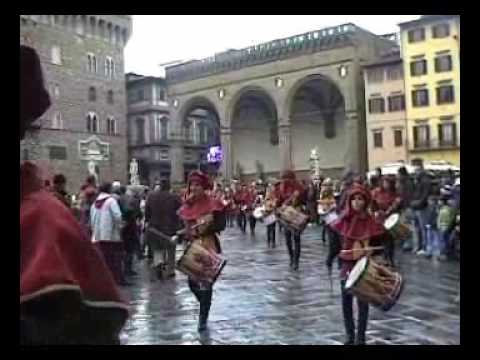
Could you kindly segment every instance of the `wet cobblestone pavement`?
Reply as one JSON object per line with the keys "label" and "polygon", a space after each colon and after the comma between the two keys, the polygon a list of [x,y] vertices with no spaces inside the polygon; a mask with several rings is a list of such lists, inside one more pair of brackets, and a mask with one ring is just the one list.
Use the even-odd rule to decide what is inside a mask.
{"label": "wet cobblestone pavement", "polygon": [[[265,226],[258,224],[255,237],[243,234],[236,228],[229,228],[221,236],[222,247],[228,263],[215,285],[209,320],[209,331],[202,334],[197,333],[198,303],[188,288],[186,277],[180,273],[173,279],[151,281],[146,261],[137,263],[136,270],[140,275],[132,279],[134,286],[123,288],[131,302],[132,314],[121,336],[122,344],[182,345],[219,344],[279,345],[283,344],[312,345],[340,345],[344,340],[344,330],[341,309],[340,286],[338,271],[334,270],[334,285],[332,294],[325,264],[327,248],[321,241],[321,227],[309,227],[302,236],[302,250],[299,272],[290,271],[284,237],[277,231],[277,248],[267,249]],[[367,344],[447,345],[460,343],[460,306],[453,301],[459,290],[460,282],[459,264],[455,262],[440,263],[410,254],[403,254],[397,250],[397,266],[406,281],[404,291],[396,305],[386,313],[371,307],[369,324],[367,332]],[[177,257],[181,254],[182,246],[178,246]]]}

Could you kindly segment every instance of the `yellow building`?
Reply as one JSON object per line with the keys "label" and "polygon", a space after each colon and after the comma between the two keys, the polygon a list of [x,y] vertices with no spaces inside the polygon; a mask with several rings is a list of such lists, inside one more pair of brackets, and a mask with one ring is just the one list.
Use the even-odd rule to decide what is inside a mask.
{"label": "yellow building", "polygon": [[401,32],[401,45],[404,69],[408,142],[408,160],[413,163],[417,159],[421,159],[426,163],[437,160],[445,160],[460,166],[460,59],[459,55],[460,39],[460,15],[426,15],[417,20],[399,24]]}

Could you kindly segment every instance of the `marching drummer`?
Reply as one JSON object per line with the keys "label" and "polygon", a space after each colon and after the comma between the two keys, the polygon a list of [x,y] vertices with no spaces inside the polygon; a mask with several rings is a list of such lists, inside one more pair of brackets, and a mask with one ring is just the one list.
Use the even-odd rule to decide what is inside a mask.
{"label": "marching drummer", "polygon": [[361,345],[365,344],[365,336],[368,320],[369,304],[357,298],[358,310],[359,312],[357,333],[355,338],[355,326],[353,316],[353,296],[345,291],[345,284],[348,276],[355,264],[361,257],[371,255],[371,251],[365,250],[376,241],[381,238],[385,231],[382,225],[378,224],[368,212],[371,199],[369,191],[362,186],[358,185],[353,185],[347,196],[346,206],[345,210],[332,226],[341,236],[341,249],[340,256],[342,263],[341,273],[342,307],[345,327],[347,338],[345,345],[351,345],[356,344]]}
{"label": "marching drummer", "polygon": [[[293,207],[298,210],[301,210],[305,205],[305,190],[301,183],[297,181],[294,171],[288,170],[283,175],[278,191],[279,205],[288,205]],[[300,233],[288,228],[285,228],[285,238],[290,260],[290,267],[298,271],[301,248],[301,238]],[[294,247],[292,247],[292,236],[294,239]]]}
{"label": "marching drummer", "polygon": [[246,192],[245,198],[244,199],[244,203],[246,207],[246,215],[248,219],[251,235],[255,235],[256,219],[253,215],[253,212],[256,206],[260,205],[258,200],[256,186],[255,182],[253,182],[249,187]]}
{"label": "marching drummer", "polygon": [[274,213],[277,203],[277,199],[275,196],[275,189],[273,185],[269,185],[266,193],[265,202],[264,207],[265,205],[265,219],[266,223],[267,233],[267,247],[275,248],[276,244],[275,245],[276,231],[276,221],[271,221],[273,222],[268,221],[269,217],[273,215],[273,220],[275,217]]}
{"label": "marching drummer", "polygon": [[247,188],[245,184],[242,183],[240,189],[237,190],[234,195],[234,200],[237,210],[237,224],[243,233],[245,233],[246,227],[246,216],[245,212],[246,208],[245,201],[247,192]]}
{"label": "marching drummer", "polygon": [[[383,224],[387,218],[399,208],[401,204],[401,199],[396,192],[396,179],[392,176],[383,176],[381,179],[380,186],[371,192],[372,197],[371,208],[377,222]],[[391,266],[394,266],[394,246],[395,246],[393,237],[386,231],[385,235],[386,255]]]}
{"label": "marching drummer", "polygon": [[[211,183],[207,175],[199,171],[194,171],[189,175],[187,185],[187,196],[185,201],[178,214],[185,223],[187,231],[186,236],[188,241],[196,241],[207,250],[212,251],[218,254],[222,252],[219,240],[217,234],[225,229],[226,223],[224,205],[219,201],[207,195],[205,191],[211,189]],[[206,330],[208,317],[211,304],[213,283],[197,281],[189,276],[188,283],[190,288],[200,304],[200,309],[198,329],[200,332]]]}

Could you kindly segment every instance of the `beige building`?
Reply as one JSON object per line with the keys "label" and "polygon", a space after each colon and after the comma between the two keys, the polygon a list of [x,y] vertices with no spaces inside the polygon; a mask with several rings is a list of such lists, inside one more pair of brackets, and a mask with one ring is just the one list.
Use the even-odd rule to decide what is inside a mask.
{"label": "beige building", "polygon": [[369,64],[364,67],[366,118],[368,157],[368,166],[370,170],[391,162],[407,161],[405,95],[404,85],[403,66],[399,51],[395,51],[385,55],[380,61]]}

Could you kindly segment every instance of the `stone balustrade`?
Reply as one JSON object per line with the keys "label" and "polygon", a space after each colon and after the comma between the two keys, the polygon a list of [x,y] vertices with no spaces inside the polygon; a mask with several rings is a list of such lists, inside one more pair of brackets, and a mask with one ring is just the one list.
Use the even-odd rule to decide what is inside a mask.
{"label": "stone balustrade", "polygon": [[313,53],[325,50],[351,45],[352,39],[351,35],[359,29],[354,25],[350,23],[341,25],[290,37],[276,40],[238,50],[229,50],[201,60],[195,60],[180,64],[170,66],[166,68],[166,77],[167,83],[172,84],[204,77],[220,73],[236,70],[247,67],[275,61],[308,53]]}

